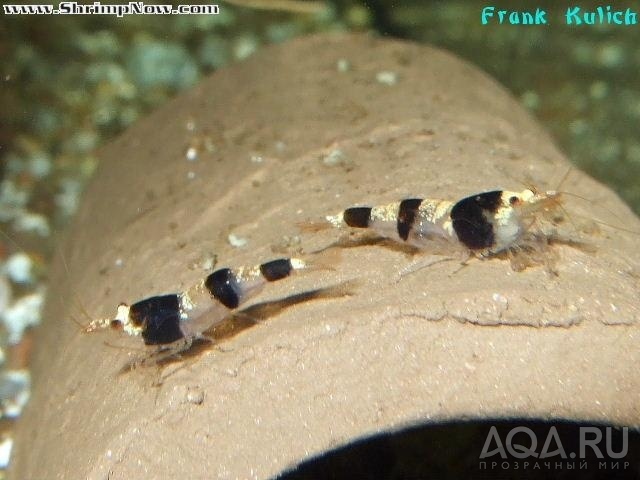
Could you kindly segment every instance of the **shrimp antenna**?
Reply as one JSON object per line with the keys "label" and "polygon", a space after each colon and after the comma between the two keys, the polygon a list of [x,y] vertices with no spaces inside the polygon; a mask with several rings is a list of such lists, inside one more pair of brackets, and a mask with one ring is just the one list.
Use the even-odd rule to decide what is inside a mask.
{"label": "shrimp antenna", "polygon": [[[581,196],[581,195],[570,192],[559,192],[565,195],[579,199],[591,204],[594,204],[594,201],[585,197]],[[599,206],[597,207],[601,209],[612,216],[621,221],[623,221],[623,219],[616,213],[614,211],[603,206]],[[625,230],[622,227],[621,230]]]}
{"label": "shrimp antenna", "polygon": [[86,329],[86,325],[85,325],[72,314],[69,314],[69,319],[78,327],[81,332],[84,332]]}
{"label": "shrimp antenna", "polygon": [[[88,321],[94,320],[85,307],[83,303],[75,291],[72,291],[72,293],[75,305],[80,311]],[[71,276],[70,270],[63,251],[61,249],[60,254],[62,263],[66,273],[68,280]],[[83,330],[86,331],[88,325],[83,325],[80,321],[76,319],[72,319],[76,324],[81,325]]]}
{"label": "shrimp antenna", "polygon": [[[591,204],[594,204],[594,201],[575,193],[560,190],[561,186],[565,182],[569,175],[573,170],[574,166],[570,166],[556,188],[556,191],[561,194],[564,195],[579,199]],[[616,226],[597,219],[589,218],[599,224],[606,226],[610,228],[617,229],[630,233],[636,234],[640,234],[640,232],[635,231],[621,227]],[[617,213],[610,209],[602,206],[597,206],[608,214],[622,222],[623,220]],[[565,209],[561,207],[563,211],[567,212]]]}
{"label": "shrimp antenna", "polygon": [[537,192],[537,188],[532,184],[516,177],[508,172],[504,169],[500,168],[499,171],[510,180],[534,192],[534,193]]}
{"label": "shrimp antenna", "polygon": [[[508,171],[501,170],[501,174],[502,173],[508,178],[530,190],[536,194],[539,190],[534,184],[520,179],[512,175]],[[570,165],[567,170],[563,175],[555,190],[558,191],[562,185],[567,179],[572,171],[574,170],[574,166]]]}
{"label": "shrimp antenna", "polygon": [[555,191],[560,191],[561,186],[563,185],[568,178],[570,174],[573,170],[574,169],[573,165],[570,165],[558,184],[555,189]]}

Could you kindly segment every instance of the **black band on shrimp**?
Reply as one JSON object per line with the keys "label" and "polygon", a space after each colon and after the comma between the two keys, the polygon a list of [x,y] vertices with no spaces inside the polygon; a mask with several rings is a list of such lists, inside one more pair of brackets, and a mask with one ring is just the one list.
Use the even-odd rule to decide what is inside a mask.
{"label": "black band on shrimp", "polygon": [[131,323],[142,328],[141,335],[146,345],[151,345],[168,344],[183,338],[183,333],[180,328],[181,309],[178,295],[174,294],[151,297],[140,301],[131,305],[129,312],[129,316]]}
{"label": "black band on shrimp", "polygon": [[268,281],[274,281],[282,279],[290,275],[293,268],[290,259],[286,258],[275,260],[262,264],[260,267],[260,271],[264,278]]}
{"label": "black band on shrimp", "polygon": [[406,199],[401,201],[398,212],[397,225],[397,231],[400,238],[405,241],[407,240],[412,229],[420,206],[422,202],[422,199]]}
{"label": "black band on shrimp", "polygon": [[464,198],[456,203],[453,207],[450,214],[453,227],[460,242],[468,248],[472,250],[492,247],[495,242],[495,236],[492,222],[490,221],[489,216],[499,208],[501,201],[502,191],[491,191]]}
{"label": "black band on shrimp", "polygon": [[371,207],[352,207],[345,210],[343,216],[344,221],[348,226],[356,228],[367,228],[370,223]]}
{"label": "black band on shrimp", "polygon": [[205,285],[213,297],[223,304],[226,308],[233,309],[237,308],[240,302],[240,293],[234,272],[230,268],[225,268],[214,272],[206,278]]}

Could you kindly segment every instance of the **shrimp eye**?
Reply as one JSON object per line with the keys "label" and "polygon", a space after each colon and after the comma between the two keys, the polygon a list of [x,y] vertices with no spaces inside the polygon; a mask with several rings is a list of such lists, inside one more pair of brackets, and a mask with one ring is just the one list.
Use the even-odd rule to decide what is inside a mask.
{"label": "shrimp eye", "polygon": [[512,196],[511,198],[510,196],[509,202],[511,205],[515,205],[519,203],[520,201],[520,199],[516,196]]}

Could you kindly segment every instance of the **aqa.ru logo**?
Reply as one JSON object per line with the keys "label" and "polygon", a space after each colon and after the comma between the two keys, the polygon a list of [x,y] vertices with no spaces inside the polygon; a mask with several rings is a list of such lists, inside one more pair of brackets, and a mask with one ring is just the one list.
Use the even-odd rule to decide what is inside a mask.
{"label": "aqa.ru logo", "polygon": [[[567,455],[555,426],[550,428],[540,452],[537,451],[538,440],[534,431],[526,427],[516,427],[510,430],[503,444],[496,427],[492,425],[479,458],[483,459],[499,454],[502,459],[508,459],[508,454],[517,459],[534,458],[550,458],[558,455],[563,459],[569,458],[573,459],[577,456],[576,452],[571,452]],[[595,427],[579,427],[579,451],[578,458],[583,459],[587,456],[587,447],[591,448],[597,459],[604,458],[600,445],[603,437],[601,428]],[[612,427],[606,427],[605,440],[605,451],[609,458],[618,459],[626,456],[628,449],[628,427],[621,427],[622,446],[620,452],[614,452],[612,445]],[[514,437],[519,434],[527,435],[528,439],[525,444],[514,443]],[[493,444],[497,445],[494,449],[489,450]]]}

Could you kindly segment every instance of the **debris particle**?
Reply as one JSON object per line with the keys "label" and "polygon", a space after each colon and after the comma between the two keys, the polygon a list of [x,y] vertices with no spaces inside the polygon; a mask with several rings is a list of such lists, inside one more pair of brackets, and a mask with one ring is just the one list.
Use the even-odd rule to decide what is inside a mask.
{"label": "debris particle", "polygon": [[398,78],[398,73],[391,71],[381,71],[376,74],[376,81],[381,84],[389,86],[393,86],[397,84]]}
{"label": "debris particle", "polygon": [[338,60],[336,65],[338,72],[343,73],[347,72],[351,69],[351,65],[349,61],[346,59],[342,58]]}
{"label": "debris particle", "polygon": [[298,246],[301,244],[301,238],[299,235],[289,236],[286,235],[282,237],[283,246],[287,247],[291,247]]}
{"label": "debris particle", "polygon": [[203,142],[202,142],[206,152],[211,153],[215,151],[216,149],[215,144],[214,144],[212,139],[208,136],[204,137]]}
{"label": "debris particle", "polygon": [[201,388],[193,387],[189,387],[186,396],[187,402],[193,404],[197,405],[201,405],[204,401],[204,392]]}
{"label": "debris particle", "polygon": [[206,271],[210,271],[214,268],[217,263],[217,255],[211,252],[206,252],[201,255],[196,262],[193,263],[192,268],[195,269],[200,269]]}
{"label": "debris particle", "polygon": [[345,163],[346,159],[346,155],[344,153],[341,149],[333,149],[330,153],[323,158],[323,163],[328,166],[333,166]]}
{"label": "debris particle", "polygon": [[492,296],[494,302],[496,302],[501,303],[506,305],[508,302],[507,298],[504,296],[498,293],[494,293]]}
{"label": "debris particle", "polygon": [[198,152],[196,148],[192,146],[188,148],[185,156],[188,161],[196,161],[198,158]]}
{"label": "debris particle", "polygon": [[232,233],[228,235],[228,241],[230,245],[237,248],[241,248],[247,245],[249,241],[245,238],[239,237]]}

